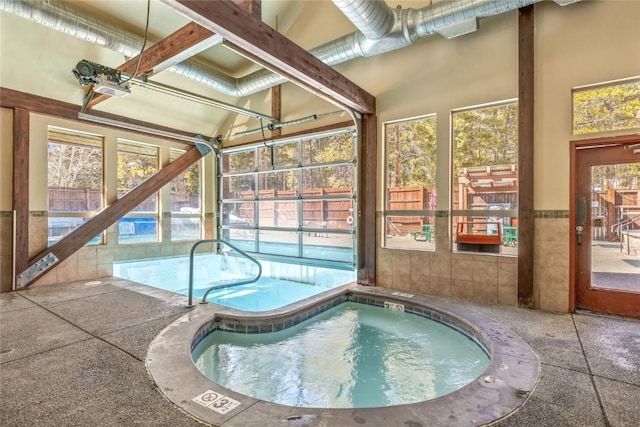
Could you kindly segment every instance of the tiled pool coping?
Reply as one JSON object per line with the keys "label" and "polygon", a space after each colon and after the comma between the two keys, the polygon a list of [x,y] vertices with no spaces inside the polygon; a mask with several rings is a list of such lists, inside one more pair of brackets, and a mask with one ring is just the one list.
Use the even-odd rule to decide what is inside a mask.
{"label": "tiled pool coping", "polygon": [[[147,354],[147,367],[162,393],[185,411],[198,419],[216,426],[360,426],[386,426],[483,425],[504,417],[522,405],[535,386],[540,372],[539,358],[524,341],[503,325],[469,308],[463,307],[431,297],[414,295],[383,288],[364,287],[353,284],[347,285],[279,309],[260,313],[246,313],[212,304],[200,306],[168,326],[152,343]],[[466,386],[452,393],[428,401],[411,404],[377,408],[340,409],[298,408],[263,401],[240,394],[214,383],[199,372],[191,359],[191,349],[207,334],[216,329],[228,330],[243,333],[262,333],[280,330],[303,321],[344,301],[354,301],[383,307],[385,301],[403,304],[406,311],[442,322],[459,330],[477,342],[491,357],[489,367],[481,376]],[[192,400],[208,391],[212,391],[240,402],[239,406],[223,415]]]}

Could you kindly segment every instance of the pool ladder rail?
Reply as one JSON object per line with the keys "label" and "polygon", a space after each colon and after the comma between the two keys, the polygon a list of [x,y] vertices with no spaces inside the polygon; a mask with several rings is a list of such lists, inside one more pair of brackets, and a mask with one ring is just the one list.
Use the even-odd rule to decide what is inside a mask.
{"label": "pool ladder rail", "polygon": [[193,273],[194,255],[196,250],[200,245],[207,244],[220,244],[225,245],[237,252],[241,256],[258,266],[258,274],[253,278],[240,280],[236,282],[220,284],[209,287],[203,295],[200,303],[205,304],[207,303],[206,299],[209,293],[214,290],[238,286],[241,285],[253,283],[259,280],[262,274],[262,266],[259,261],[249,255],[223,239],[209,239],[207,240],[200,240],[193,245],[190,252],[189,267],[189,280],[188,303],[187,307],[191,308],[195,306],[193,303]]}

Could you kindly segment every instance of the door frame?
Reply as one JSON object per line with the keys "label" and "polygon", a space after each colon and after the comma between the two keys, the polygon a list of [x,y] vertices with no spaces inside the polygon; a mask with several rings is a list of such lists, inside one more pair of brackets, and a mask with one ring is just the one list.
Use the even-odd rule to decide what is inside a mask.
{"label": "door frame", "polygon": [[570,222],[569,227],[569,272],[570,276],[569,287],[569,308],[570,312],[575,312],[577,295],[577,282],[576,278],[577,274],[577,246],[575,234],[576,220],[576,207],[577,185],[576,181],[577,171],[577,154],[579,149],[594,148],[623,145],[640,144],[640,134],[629,134],[620,136],[604,137],[570,141],[570,195],[569,218]]}

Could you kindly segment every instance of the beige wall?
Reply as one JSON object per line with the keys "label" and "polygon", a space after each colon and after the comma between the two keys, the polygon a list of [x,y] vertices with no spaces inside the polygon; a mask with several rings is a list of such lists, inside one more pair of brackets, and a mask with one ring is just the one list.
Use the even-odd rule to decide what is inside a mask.
{"label": "beige wall", "polygon": [[573,87],[640,75],[640,1],[583,1],[561,9],[553,4],[543,3],[536,7],[536,48],[535,171],[536,180],[535,191],[535,209],[540,210],[569,209],[569,142],[572,138],[571,131],[571,91]]}
{"label": "beige wall", "polygon": [[[312,96],[305,90],[293,84],[283,84],[281,88],[281,113],[280,122],[287,122],[318,114],[317,119],[303,123],[284,127],[281,131],[283,136],[340,122],[351,120],[351,116],[339,107],[320,98]],[[229,118],[221,128],[221,133],[224,147],[230,147],[258,141],[263,137],[260,132],[244,136],[234,136],[237,132],[259,129],[261,125],[259,120],[245,116],[236,116]],[[271,116],[271,91],[267,90],[244,98],[238,101],[238,105],[244,108],[256,111],[268,110],[267,115]],[[271,137],[271,132],[265,128],[265,137],[268,141]],[[270,123],[266,120],[262,122],[265,127]]]}
{"label": "beige wall", "polygon": [[[544,2],[535,6],[536,41],[535,96],[535,227],[534,290],[537,307],[565,312],[569,305],[569,150],[571,137],[571,87],[640,75],[640,1],[583,1],[563,8],[552,2]],[[384,190],[383,122],[437,113],[438,137],[437,165],[438,211],[445,211],[449,208],[450,114],[452,109],[517,98],[517,12],[480,20],[480,31],[447,41],[438,35],[428,37],[407,48],[375,57],[357,59],[334,68],[377,97],[379,141],[378,205],[380,224]],[[377,249],[379,285],[438,295],[450,295],[486,302],[516,305],[517,291],[516,258],[490,255],[451,254],[448,218],[438,218],[436,251],[430,252]],[[325,10],[319,2],[309,2],[286,34],[307,49],[317,46],[326,36],[339,37],[352,31],[351,25],[337,9]],[[282,89],[282,120],[288,120],[335,110],[335,106],[287,83]],[[268,91],[237,101],[241,106],[270,114],[271,97]],[[258,127],[259,121],[232,117],[216,130],[227,136],[238,131]],[[32,169],[31,209],[42,209],[43,178]],[[43,162],[37,150],[47,151],[41,136],[35,135],[32,140],[33,165]],[[291,132],[348,119],[344,115],[290,129]],[[37,118],[32,121],[32,133],[41,131],[49,119]],[[60,90],[60,99],[75,100],[67,91],[74,87],[75,82]],[[146,255],[165,254],[162,249],[145,247]],[[127,254],[112,256],[138,256],[134,249],[126,248]],[[21,90],[31,90],[24,80],[16,87]],[[5,191],[0,199],[1,206],[8,206]],[[213,197],[207,203],[207,211],[213,212]],[[224,142],[231,145],[244,141],[239,139]],[[6,174],[4,153],[1,174]],[[545,218],[550,211],[554,211],[555,218]],[[404,7],[411,7],[413,2],[402,2]],[[322,9],[323,20],[316,18]],[[180,121],[180,115],[169,121]],[[256,135],[243,140],[257,139]],[[2,64],[3,75],[7,64]]]}
{"label": "beige wall", "polygon": [[[569,150],[571,137],[571,87],[640,75],[640,2],[583,1],[564,8],[550,1],[536,5],[535,132],[535,211],[534,297],[539,308],[565,312],[569,306]],[[437,114],[438,137],[437,164],[438,210],[447,210],[449,205],[450,113],[452,109],[517,98],[517,12],[511,12],[500,16],[481,20],[478,32],[448,41],[437,35],[421,40],[413,46],[376,57],[355,60],[334,67],[376,96],[379,122],[379,165],[377,210],[382,211],[384,190],[383,122],[429,114]],[[435,252],[378,249],[378,285],[438,295],[456,296],[486,302],[508,304],[517,304],[517,265],[514,258],[485,255],[451,254],[448,218],[437,218],[438,239]],[[308,7],[290,32],[303,31],[304,26],[312,26],[313,7]],[[343,20],[337,23],[341,32]]]}
{"label": "beige wall", "polygon": [[[84,59],[114,68],[125,62],[128,58],[110,50],[57,31],[48,29],[41,25],[7,13],[0,12],[0,50],[2,57],[0,64],[0,86],[75,104],[81,105],[86,88],[80,86],[71,71],[80,60]],[[172,96],[160,94],[138,86],[131,89],[133,94],[122,98],[111,98],[98,105],[95,109],[153,123],[158,122],[165,126],[211,137],[219,133],[218,128],[229,112]],[[153,80],[222,101],[233,104],[235,99],[208,88],[194,81],[181,78],[169,71],[155,76]]]}

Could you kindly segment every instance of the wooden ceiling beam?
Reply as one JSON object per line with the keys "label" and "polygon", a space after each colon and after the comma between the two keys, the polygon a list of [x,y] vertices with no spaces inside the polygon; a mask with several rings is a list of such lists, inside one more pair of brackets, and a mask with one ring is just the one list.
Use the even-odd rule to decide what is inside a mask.
{"label": "wooden ceiling beam", "polygon": [[[116,68],[122,72],[131,75],[138,69],[135,77],[154,75],[201,52],[222,42],[222,37],[194,22],[191,22],[147,49],[141,53],[142,57],[138,66],[139,54]],[[233,0],[237,5],[259,19],[261,19],[261,0]],[[110,97],[103,94],[95,94],[88,105],[89,109]]]}
{"label": "wooden ceiling beam", "polygon": [[263,66],[285,77],[320,97],[362,113],[375,114],[375,97],[278,32],[230,1],[220,1],[168,0],[166,1],[195,22],[222,36],[225,45],[248,57]]}
{"label": "wooden ceiling beam", "polygon": [[[136,77],[156,74],[205,50],[213,46],[222,42],[222,38],[211,31],[193,22],[191,22],[162,40],[147,49],[140,55],[134,57],[116,68],[124,73],[132,75],[136,69],[140,57],[140,63]],[[110,97],[102,94],[96,94],[88,104],[89,109]]]}
{"label": "wooden ceiling beam", "polygon": [[[24,109],[30,112],[86,123],[87,122],[78,118],[81,107],[77,105],[6,88],[0,86],[0,106],[7,108],[19,108]],[[189,137],[195,137],[195,134],[147,122],[136,120],[121,116],[98,111],[92,111],[91,114],[99,117],[138,126]],[[157,138],[176,141],[188,145],[194,145],[181,139],[174,139],[168,136],[157,136]],[[149,135],[149,132],[139,131],[132,129],[126,131],[138,134]],[[122,129],[119,127],[113,126],[106,124],[100,124],[100,126],[115,129]]]}
{"label": "wooden ceiling beam", "polygon": [[261,0],[231,0],[242,9],[248,12],[259,19],[261,19],[262,14],[261,11]]}

